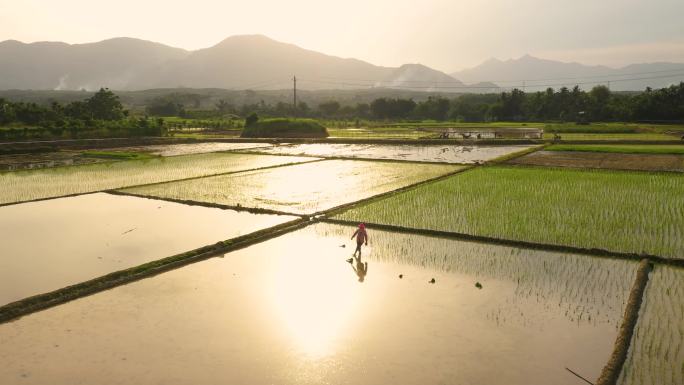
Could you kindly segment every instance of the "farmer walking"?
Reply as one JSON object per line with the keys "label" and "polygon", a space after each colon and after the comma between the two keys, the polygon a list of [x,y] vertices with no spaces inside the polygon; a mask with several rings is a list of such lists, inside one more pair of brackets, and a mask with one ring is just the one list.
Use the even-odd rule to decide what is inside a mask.
{"label": "farmer walking", "polygon": [[356,256],[357,251],[358,252],[358,256],[361,257],[361,249],[363,244],[368,245],[368,235],[365,228],[365,224],[364,223],[360,223],[357,230],[354,233],[350,239],[354,239],[354,237],[356,237],[357,245],[356,249],[353,255]]}

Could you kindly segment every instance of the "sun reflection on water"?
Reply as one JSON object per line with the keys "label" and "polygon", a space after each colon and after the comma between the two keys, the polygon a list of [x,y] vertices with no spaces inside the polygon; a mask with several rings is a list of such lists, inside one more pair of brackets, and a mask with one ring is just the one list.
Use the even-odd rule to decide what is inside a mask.
{"label": "sun reflection on water", "polygon": [[281,250],[280,257],[273,261],[273,279],[271,279],[268,294],[272,301],[276,316],[283,330],[292,341],[294,350],[302,354],[307,358],[316,360],[335,353],[340,340],[353,331],[354,322],[358,312],[362,306],[362,288],[353,271],[345,261],[347,252],[329,239],[318,239],[293,237],[290,247],[286,250]]}

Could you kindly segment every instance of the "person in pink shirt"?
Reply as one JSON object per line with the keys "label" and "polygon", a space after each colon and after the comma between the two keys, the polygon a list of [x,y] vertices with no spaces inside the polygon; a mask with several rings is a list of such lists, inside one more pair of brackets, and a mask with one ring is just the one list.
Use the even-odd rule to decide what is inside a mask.
{"label": "person in pink shirt", "polygon": [[360,258],[361,256],[361,249],[363,244],[368,245],[368,235],[365,228],[365,224],[364,223],[360,223],[357,230],[354,233],[350,239],[354,239],[356,236],[357,246],[354,254],[355,257],[357,253],[357,251]]}

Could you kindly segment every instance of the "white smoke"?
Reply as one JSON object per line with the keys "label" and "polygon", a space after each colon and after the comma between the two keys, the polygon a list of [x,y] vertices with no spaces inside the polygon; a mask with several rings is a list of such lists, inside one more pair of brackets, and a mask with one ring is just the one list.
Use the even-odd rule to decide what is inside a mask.
{"label": "white smoke", "polygon": [[67,90],[68,88],[67,82],[69,75],[70,74],[65,74],[64,76],[60,77],[59,82],[59,84],[53,89],[56,90]]}

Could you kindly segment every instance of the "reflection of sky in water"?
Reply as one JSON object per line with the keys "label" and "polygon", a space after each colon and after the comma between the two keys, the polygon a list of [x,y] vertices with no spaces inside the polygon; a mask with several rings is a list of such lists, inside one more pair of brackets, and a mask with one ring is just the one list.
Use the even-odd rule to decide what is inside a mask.
{"label": "reflection of sky in water", "polygon": [[295,219],[291,216],[259,215],[236,211],[185,205],[155,200],[96,193],[87,195],[0,207],[0,305],[34,295],[54,290],[112,272],[194,249]]}
{"label": "reflection of sky in water", "polygon": [[297,144],[293,145],[254,149],[254,151],[269,153],[293,155],[305,155],[327,157],[344,157],[378,159],[389,159],[413,161],[451,163],[458,163],[463,164],[480,163],[515,152],[529,148],[533,146],[469,146],[447,145],[386,145],[364,144]]}
{"label": "reflection of sky in water", "polygon": [[[370,240],[363,257],[370,269],[363,284],[345,260],[353,254],[352,227],[317,224],[253,246],[36,313],[0,327],[0,362],[0,383],[69,384],[79,381],[102,384],[122,383],[134,378],[141,384],[165,383],[334,384],[429,384],[442,383],[512,385],[538,383],[573,385],[578,381],[564,370],[565,365],[578,370],[589,378],[596,378],[610,354],[616,334],[613,325],[574,321],[559,315],[557,292],[568,293],[561,302],[581,303],[580,283],[603,277],[607,284],[599,283],[610,298],[621,284],[614,283],[627,268],[602,263],[611,261],[562,255],[521,255],[497,247],[488,252],[461,243],[416,236],[399,237],[385,232],[369,230]],[[524,305],[526,316],[533,319],[529,324],[491,318],[499,309],[506,310],[509,297]],[[515,282],[527,268],[533,269],[520,279],[527,284]],[[610,267],[620,274],[602,275]],[[476,280],[483,282],[483,290],[473,287]],[[532,261],[548,262],[535,267]],[[547,288],[555,281],[557,289]]]}
{"label": "reflection of sky in water", "polygon": [[0,173],[0,203],[7,203],[112,189],[152,183],[157,183],[180,179],[204,176],[312,160],[312,158],[272,156],[228,153],[211,153],[128,161],[57,168]]}
{"label": "reflection of sky in water", "polygon": [[264,208],[296,213],[311,213],[355,201],[454,171],[463,166],[449,165],[398,163],[392,162],[375,162],[352,160],[328,160],[319,162],[191,180],[127,189],[132,193],[159,197],[217,203],[227,205]]}

